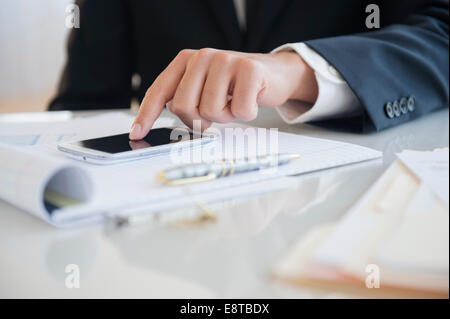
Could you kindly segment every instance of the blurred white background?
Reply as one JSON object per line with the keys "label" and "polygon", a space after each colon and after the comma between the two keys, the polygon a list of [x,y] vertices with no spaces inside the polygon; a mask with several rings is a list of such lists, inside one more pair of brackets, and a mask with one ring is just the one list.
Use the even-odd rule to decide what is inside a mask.
{"label": "blurred white background", "polygon": [[65,59],[66,45],[66,40],[69,30],[65,25],[66,14],[65,10],[67,5],[74,0],[0,0],[0,112],[38,111],[44,110],[49,100],[54,94]]}

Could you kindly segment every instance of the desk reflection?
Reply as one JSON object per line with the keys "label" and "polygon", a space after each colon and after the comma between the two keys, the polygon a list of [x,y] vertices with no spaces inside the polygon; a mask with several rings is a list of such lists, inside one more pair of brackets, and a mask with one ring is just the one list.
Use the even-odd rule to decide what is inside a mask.
{"label": "desk reflection", "polygon": [[[295,187],[285,190],[253,197],[243,200],[229,201],[211,205],[216,214],[216,221],[200,224],[193,224],[154,222],[144,225],[120,229],[115,231],[107,230],[106,234],[120,252],[127,262],[196,283],[214,291],[219,297],[238,296],[245,296],[264,293],[257,289],[262,277],[268,277],[275,261],[296,238],[309,230],[313,226],[333,221],[340,217],[373,182],[382,170],[381,160],[354,165],[295,177]],[[354,194],[353,198],[342,196],[344,191],[347,195],[350,188]],[[181,210],[181,215],[188,212],[190,208]]]}

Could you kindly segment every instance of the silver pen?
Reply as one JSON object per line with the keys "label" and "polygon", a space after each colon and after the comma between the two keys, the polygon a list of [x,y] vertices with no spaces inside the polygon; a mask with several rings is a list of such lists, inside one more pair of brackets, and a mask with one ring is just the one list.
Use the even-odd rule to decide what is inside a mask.
{"label": "silver pen", "polygon": [[208,181],[218,178],[228,176],[235,174],[247,172],[275,167],[287,164],[294,160],[299,158],[300,156],[296,154],[272,154],[267,155],[231,160],[223,160],[206,163],[191,164],[161,171],[157,176],[157,179],[162,183],[173,186]]}

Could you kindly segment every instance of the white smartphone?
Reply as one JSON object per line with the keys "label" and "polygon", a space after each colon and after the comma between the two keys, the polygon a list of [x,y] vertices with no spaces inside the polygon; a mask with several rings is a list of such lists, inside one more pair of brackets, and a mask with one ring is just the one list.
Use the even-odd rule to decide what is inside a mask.
{"label": "white smartphone", "polygon": [[151,130],[142,140],[136,141],[129,140],[129,134],[124,134],[102,137],[74,142],[62,143],[57,146],[60,151],[64,152],[69,156],[76,159],[96,164],[113,164],[142,158],[146,158],[169,153],[176,142],[177,149],[187,147],[193,147],[207,144],[217,140],[218,136],[214,134],[195,134],[187,128],[159,128]]}

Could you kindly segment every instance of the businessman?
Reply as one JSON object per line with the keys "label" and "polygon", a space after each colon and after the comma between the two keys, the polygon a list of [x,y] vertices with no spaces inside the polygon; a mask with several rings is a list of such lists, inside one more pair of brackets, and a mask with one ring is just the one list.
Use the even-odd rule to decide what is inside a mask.
{"label": "businessman", "polygon": [[[79,0],[81,27],[73,30],[69,40],[68,59],[57,95],[50,104],[50,110],[129,107],[134,98],[142,103],[130,134],[131,139],[139,139],[146,135],[165,106],[190,127],[195,119],[201,121],[202,130],[215,122],[250,121],[257,116],[259,107],[275,107],[285,122],[294,123],[338,119],[344,123],[350,118],[359,123],[362,130],[381,130],[412,120],[449,104],[449,0],[397,0],[371,1],[349,0],[189,0],[140,1],[136,0]],[[377,26],[377,13],[381,21]]]}

